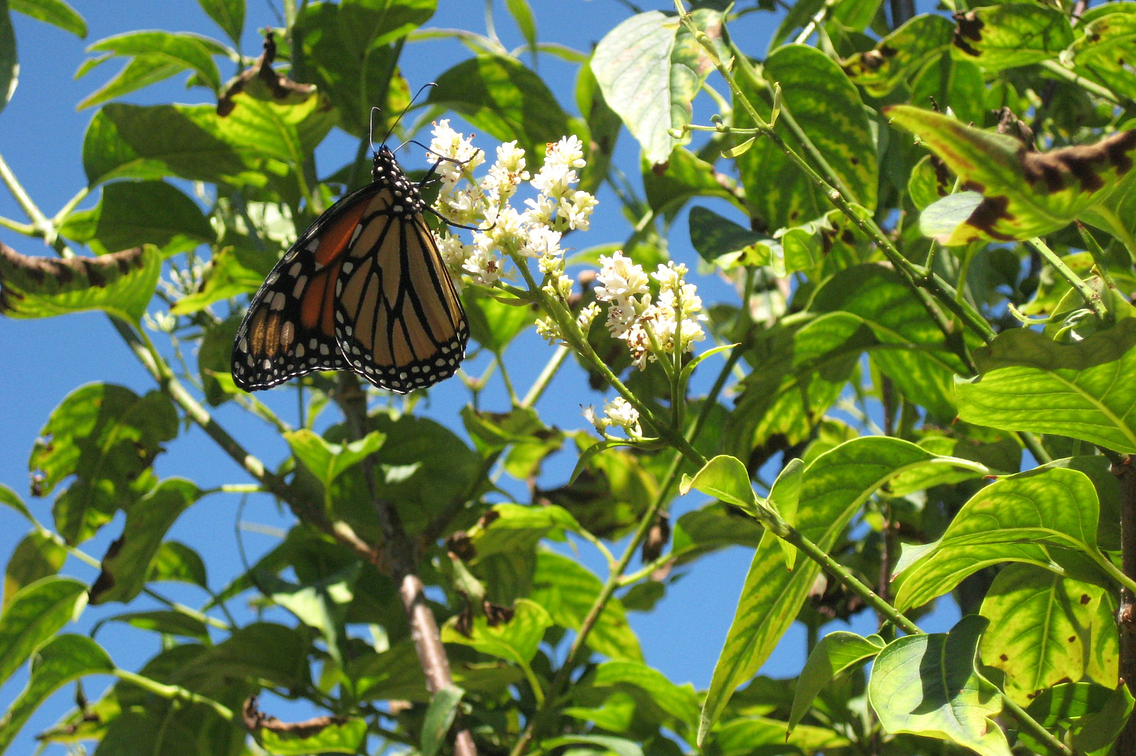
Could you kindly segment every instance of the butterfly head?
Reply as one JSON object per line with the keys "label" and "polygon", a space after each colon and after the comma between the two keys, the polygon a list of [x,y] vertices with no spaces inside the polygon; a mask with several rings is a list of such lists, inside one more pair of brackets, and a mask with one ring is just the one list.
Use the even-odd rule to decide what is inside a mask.
{"label": "butterfly head", "polygon": [[419,186],[408,179],[406,175],[397,162],[392,151],[384,144],[373,154],[372,181],[380,182],[391,190],[398,198],[406,198],[413,206],[413,212],[421,212],[422,208],[418,206],[420,201]]}

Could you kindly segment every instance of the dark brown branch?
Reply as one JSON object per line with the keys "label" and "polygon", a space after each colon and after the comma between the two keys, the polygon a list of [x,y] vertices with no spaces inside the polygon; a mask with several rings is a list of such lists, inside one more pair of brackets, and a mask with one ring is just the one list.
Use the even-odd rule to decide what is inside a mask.
{"label": "dark brown branch", "polygon": [[[1122,570],[1129,578],[1136,578],[1136,474],[1131,457],[1125,457],[1122,462],[1113,462],[1111,472],[1118,478],[1121,494],[1121,532]],[[1136,694],[1136,598],[1130,590],[1122,588],[1117,620],[1120,642],[1119,674],[1131,693]],[[1136,754],[1136,712],[1129,718],[1116,743],[1114,752],[1120,754]]]}

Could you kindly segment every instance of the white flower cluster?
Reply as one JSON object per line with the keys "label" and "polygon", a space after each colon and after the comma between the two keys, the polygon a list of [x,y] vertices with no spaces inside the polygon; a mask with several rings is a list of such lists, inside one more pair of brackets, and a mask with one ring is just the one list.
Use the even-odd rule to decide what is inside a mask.
{"label": "white flower cluster", "polygon": [[604,417],[597,417],[594,407],[590,406],[583,408],[583,413],[585,417],[602,435],[606,435],[606,430],[613,425],[624,430],[629,438],[642,438],[642,433],[638,411],[622,397],[616,397],[604,403]]}
{"label": "white flower cluster", "polygon": [[642,267],[618,251],[610,257],[600,256],[601,269],[597,277],[600,285],[595,290],[597,300],[609,303],[606,325],[613,337],[627,342],[634,362],[641,370],[658,356],[656,352],[672,355],[693,350],[693,343],[704,339],[705,335],[700,322],[706,318],[701,314],[702,303],[694,285],[685,282],[686,265],[672,263],[660,264],[652,276],[659,285],[659,295],[654,302],[648,287],[648,277]]}
{"label": "white flower cluster", "polygon": [[[491,285],[501,277],[503,270],[500,252],[538,259],[550,285],[564,297],[570,292],[571,282],[563,273],[564,263],[560,243],[563,232],[572,229],[587,230],[596,201],[592,195],[573,187],[580,180],[575,170],[584,166],[583,144],[573,135],[548,146],[544,164],[534,177],[527,171],[525,152],[515,141],[499,145],[495,161],[480,182],[472,177],[472,171],[484,161],[484,153],[473,147],[470,139],[452,129],[447,119],[435,123],[430,150],[445,159],[437,167],[443,182],[436,207],[446,219],[462,225],[477,225],[482,229],[473,233],[473,244],[466,244],[456,235],[439,236],[438,241],[443,258],[458,280],[462,271],[478,284]],[[525,201],[526,210],[519,212],[508,202],[526,180],[539,194]],[[467,186],[459,189],[458,184],[463,176],[470,180]]]}

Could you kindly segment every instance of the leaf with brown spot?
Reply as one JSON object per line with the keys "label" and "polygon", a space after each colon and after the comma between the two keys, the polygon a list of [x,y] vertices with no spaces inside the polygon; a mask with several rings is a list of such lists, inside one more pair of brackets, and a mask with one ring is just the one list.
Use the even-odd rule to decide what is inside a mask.
{"label": "leaf with brown spot", "polygon": [[884,97],[900,84],[915,77],[926,62],[949,47],[953,33],[953,26],[944,16],[925,14],[913,18],[879,41],[872,50],[850,56],[843,64],[843,68],[854,83],[862,87],[873,97]]}
{"label": "leaf with brown spot", "polygon": [[1073,32],[1068,20],[1062,12],[1044,6],[1024,3],[994,5],[978,8],[965,14],[956,14],[955,19],[958,25],[953,42],[953,53],[957,58],[975,61],[988,73],[1037,63],[1055,58],[1073,42]]}
{"label": "leaf with brown spot", "polygon": [[0,242],[0,312],[12,318],[40,318],[85,310],[98,309],[131,323],[139,322],[156,288],[162,262],[161,254],[155,247],[148,245],[97,257],[75,257],[63,259],[23,255]]}
{"label": "leaf with brown spot", "polygon": [[1075,71],[1089,79],[1102,84],[1122,97],[1136,98],[1136,78],[1132,74],[1132,66],[1136,59],[1136,12],[1129,4],[1108,4],[1100,8],[1102,14],[1092,18],[1086,16],[1084,25],[1078,28],[1079,38],[1070,47]]}
{"label": "leaf with brown spot", "polygon": [[[967,186],[983,195],[966,218],[956,217],[957,225],[923,227],[924,232],[948,246],[959,246],[978,240],[1010,241],[1027,239],[1056,231],[1082,216],[1097,218],[1092,211],[1094,207],[1108,208],[1106,200],[1122,186],[1127,187],[1136,149],[1136,130],[1122,131],[1092,144],[1041,152],[1029,151],[1015,138],[965,126],[954,118],[907,106],[894,106],[884,110],[892,122],[918,136]],[[925,215],[943,220],[938,202],[926,209]],[[949,196],[939,202],[956,202]]]}

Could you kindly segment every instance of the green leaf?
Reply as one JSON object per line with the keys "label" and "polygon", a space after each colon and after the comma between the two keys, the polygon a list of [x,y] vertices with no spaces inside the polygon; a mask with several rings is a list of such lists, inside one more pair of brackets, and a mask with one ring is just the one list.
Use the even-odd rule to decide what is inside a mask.
{"label": "green leaf", "polygon": [[918,299],[903,282],[898,273],[881,265],[859,265],[840,271],[819,288],[808,308],[816,312],[847,312],[862,317],[880,345],[868,348],[870,357],[906,397],[925,408],[944,423],[951,422],[956,413],[951,390],[954,375],[970,372],[945,342],[944,335]]}
{"label": "green leaf", "polygon": [[37,522],[22,500],[8,487],[0,483],[0,504],[4,504],[12,508],[33,524]]}
{"label": "green leaf", "polygon": [[[817,49],[802,45],[787,45],[774,51],[766,61],[765,72],[770,81],[780,83],[785,103],[791,110],[804,133],[846,188],[851,201],[871,211],[877,203],[878,167],[876,143],[869,117],[856,88],[836,63]],[[827,213],[831,206],[820,190],[792,164],[771,140],[762,139],[737,160],[741,181],[745,187],[747,208],[770,230],[800,225]],[[764,119],[769,119],[771,112],[766,90],[756,88],[743,79],[743,92]],[[783,122],[778,122],[776,132],[799,153],[805,150]],[[740,103],[735,103],[735,113],[739,127],[748,128],[753,126]]]}
{"label": "green leaf", "polygon": [[52,636],[68,622],[72,620],[78,606],[85,603],[84,598],[87,586],[79,581],[67,577],[48,576],[19,590],[0,617],[0,683],[6,681],[17,668],[24,663],[37,647]]}
{"label": "green leaf", "polygon": [[[987,92],[982,69],[976,63],[952,57],[949,50],[945,49],[926,65],[912,84],[910,102],[919,103],[935,102],[943,112],[948,108],[963,122],[981,124],[985,121],[986,115],[985,101]],[[945,186],[944,195],[953,190],[954,186]]]}
{"label": "green leaf", "polygon": [[954,743],[973,750],[982,756],[1010,756],[1010,750],[1004,734],[994,719],[1002,710],[998,689],[975,671],[977,645],[988,620],[973,615],[964,618],[947,634],[914,635],[901,638],[887,645],[876,658],[868,684],[869,700],[885,731],[889,733],[911,733]]}
{"label": "green leaf", "polygon": [[[743,682],[750,679],[767,659],[797,615],[820,569],[812,561],[804,561],[790,572],[784,560],[784,553],[771,533],[766,532],[756,551],[744,583],[738,606],[703,705],[698,740],[702,744],[711,727],[721,715],[735,689]],[[951,464],[966,468],[974,463],[938,457],[911,443],[890,437],[870,436],[853,439],[817,457],[804,469],[798,500],[809,504],[798,509],[797,530],[825,551],[832,548],[848,523],[873,493],[890,479],[911,470],[930,465]]]}
{"label": "green leaf", "polygon": [[19,69],[15,33],[11,21],[8,4],[8,0],[0,0],[0,112],[12,98],[18,83]]}
{"label": "green leaf", "polygon": [[[103,39],[90,46],[88,52],[110,54],[99,58],[100,63],[112,56],[132,58],[118,75],[78,104],[80,109],[98,105],[187,69],[195,73],[197,79],[216,92],[221,89],[220,75],[212,55],[225,52],[215,41],[195,35],[154,30],[131,32]],[[89,71],[89,67],[80,68],[79,76]]]}
{"label": "green leaf", "polygon": [[523,37],[535,56],[537,41],[537,30],[535,18],[532,9],[527,0],[506,0],[506,6]]}
{"label": "green leaf", "polygon": [[452,685],[448,685],[435,692],[423,718],[419,750],[422,756],[434,756],[444,742],[458,712],[458,707],[465,692],[462,688]]}
{"label": "green leaf", "polygon": [[953,40],[952,52],[955,56],[978,63],[987,74],[1006,69],[1034,64],[1054,59],[1073,42],[1073,32],[1066,15],[1055,9],[1023,3],[1015,3],[977,8],[957,17],[958,28]]}
{"label": "green leaf", "polygon": [[690,209],[688,224],[691,244],[704,260],[725,267],[737,265],[748,266],[759,266],[772,264],[774,249],[780,250],[780,245],[769,237],[749,230],[701,206],[695,206]]}
{"label": "green leaf", "polygon": [[197,0],[202,8],[218,25],[235,45],[239,47],[244,26],[246,9],[244,0]]}
{"label": "green leaf", "polygon": [[957,380],[955,390],[961,420],[1007,430],[1064,435],[1101,445],[1121,453],[1136,453],[1136,428],[1130,411],[1136,402],[1136,321],[1127,317],[1109,329],[1069,345],[1056,343],[1041,334],[1028,329],[1012,329],[999,334],[990,346],[975,353],[981,376],[970,381]]}
{"label": "green leaf", "polygon": [[732,504],[754,514],[765,505],[753,491],[748,471],[743,463],[735,457],[727,455],[720,455],[708,461],[694,477],[684,475],[680,487],[680,494],[685,495],[693,488],[705,494],[713,496],[727,503]]}
{"label": "green leaf", "polygon": [[772,437],[782,437],[786,445],[796,444],[809,436],[814,425],[837,399],[865,349],[879,345],[878,341],[863,319],[850,313],[833,312],[802,322],[803,316],[786,320],[759,334],[745,357],[755,368],[744,380],[736,406],[727,423],[724,437],[726,449],[739,458],[748,458],[752,450],[763,445]]}
{"label": "green leaf", "polygon": [[87,244],[95,253],[100,255],[150,243],[163,249],[164,256],[168,256],[216,241],[217,235],[196,203],[175,187],[160,181],[116,182],[103,187],[99,204],[92,209],[70,213],[59,230],[60,234],[70,239]]}
{"label": "green leaf", "polygon": [[492,627],[483,614],[475,618],[468,638],[456,629],[456,617],[445,625],[442,632],[443,642],[470,646],[480,652],[518,664],[527,671],[547,628],[554,624],[554,620],[540,604],[526,599],[516,601],[513,617]]}
{"label": "green leaf", "polygon": [[982,603],[981,615],[990,621],[989,629],[984,633],[980,647],[984,662],[1007,673],[1003,689],[1018,705],[1028,705],[1038,694],[1064,680],[1092,679],[1105,685],[1116,680],[1119,646],[1116,625],[1112,618],[1113,606],[1105,590],[1095,585],[1074,580],[1030,564],[1011,564],[997,574]]}
{"label": "green leaf", "polygon": [[[432,420],[408,414],[391,415],[380,413],[372,416],[373,429],[385,435],[380,470],[384,473],[376,483],[376,495],[399,503],[399,513],[408,532],[412,534],[420,533],[432,519],[458,499],[465,501],[475,492],[484,475],[481,458],[450,430]],[[367,521],[373,522],[373,513],[369,499],[364,501]],[[337,479],[335,487],[352,478],[349,473]],[[410,476],[393,473],[412,470]]]}
{"label": "green leaf", "polygon": [[[92,119],[84,138],[83,163],[89,183],[93,185],[117,178],[153,180],[174,176],[188,180],[230,184],[239,187],[264,187],[269,181],[268,173],[278,176],[287,173],[287,167],[267,160],[265,153],[256,144],[257,138],[269,136],[259,131],[247,132],[244,140],[234,139],[230,129],[224,129],[213,105],[171,105],[141,106],[111,103],[99,110]],[[265,142],[279,144],[283,135],[272,135]],[[243,104],[250,99],[238,94],[233,98]]]}
{"label": "green leaf", "polygon": [[846,670],[876,656],[884,647],[883,639],[875,635],[865,638],[854,633],[843,631],[836,631],[828,634],[813,648],[798,678],[789,719],[790,730],[795,727],[808,712],[816,696],[832,679]]}
{"label": "green leaf", "polygon": [[19,590],[42,578],[57,574],[67,557],[67,551],[49,535],[39,530],[32,530],[21,540],[13,551],[5,570],[3,592],[3,607],[7,607]]}
{"label": "green leaf", "polygon": [[360,57],[373,50],[405,36],[431,18],[436,10],[436,0],[400,0],[396,2],[389,0],[345,0],[340,6],[340,27],[349,52]]}
{"label": "green leaf", "polygon": [[102,561],[101,573],[90,589],[90,601],[92,605],[116,601],[125,603],[134,599],[144,587],[151,562],[157,553],[166,533],[181,514],[200,497],[201,493],[191,481],[173,478],[163,481],[130,508],[122,535],[111,545]]}
{"label": "green leaf", "polygon": [[[948,232],[937,230],[935,238],[949,246],[961,246],[980,239],[1003,241],[1026,239],[1059,230],[1113,192],[1121,178],[1128,174],[1136,147],[1136,130],[1115,133],[1095,143],[1042,152],[1026,151],[1021,142],[1007,135],[991,133],[967,126],[954,118],[907,106],[890,106],[884,110],[890,121],[911,132],[942,159],[964,184],[979,187],[984,198],[963,222]],[[935,212],[941,202],[948,209],[965,199],[944,198],[924,212]],[[1027,7],[1020,5],[990,7]]]}
{"label": "green leaf", "polygon": [[617,756],[643,756],[643,750],[638,744],[630,740],[606,735],[571,734],[548,739],[540,742],[541,750],[546,751],[563,746],[578,744],[596,746]]}
{"label": "green leaf", "polygon": [[347,608],[354,599],[355,586],[362,567],[361,563],[356,562],[316,580],[298,584],[286,581],[274,575],[263,575],[259,578],[263,591],[268,593],[273,602],[288,610],[303,623],[320,631],[328,648],[328,654],[339,664],[343,663],[342,646],[346,639],[344,626]]}
{"label": "green leaf", "polygon": [[697,509],[685,513],[675,522],[672,538],[671,554],[677,558],[679,564],[686,563],[708,552],[734,545],[757,548],[765,529],[753,519],[742,514],[738,508],[724,505],[716,501]]}
{"label": "green leaf", "polygon": [[110,674],[115,670],[115,666],[105,651],[89,637],[75,635],[61,635],[40,648],[33,662],[29,682],[0,720],[0,755],[9,747],[22,727],[42,702],[62,686],[81,677],[94,674]]}
{"label": "green leaf", "polygon": [[545,144],[555,142],[569,133],[568,117],[541,78],[514,59],[506,56],[482,54],[458,64],[437,77],[437,86],[430,91],[426,104],[446,107],[459,114],[471,124],[501,141],[517,140],[535,164],[537,156],[543,154]]}
{"label": "green leaf", "polygon": [[1075,71],[1082,76],[1101,82],[1122,97],[1131,98],[1136,95],[1136,89],[1124,64],[1125,60],[1130,58],[1133,50],[1133,38],[1136,27],[1136,17],[1128,6],[1106,6],[1100,6],[1100,14],[1078,25],[1076,32],[1078,38],[1070,47]]}
{"label": "green leaf", "polygon": [[96,623],[91,630],[93,636],[105,622],[120,622],[138,629],[193,639],[205,643],[209,642],[208,628],[204,620],[181,611],[165,610],[155,610],[155,611],[128,613],[108,617]]}
{"label": "green leaf", "polygon": [[583,529],[568,511],[556,505],[528,506],[509,503],[496,504],[478,523],[467,531],[468,538],[475,551],[470,564],[476,564],[480,560],[498,553],[524,550],[530,548],[543,538],[550,537],[562,540],[564,531],[579,533]]}
{"label": "green leaf", "polygon": [[307,429],[285,432],[284,436],[293,453],[322,484],[326,489],[341,474],[381,448],[385,440],[384,434],[373,431],[361,439],[343,445],[331,444],[318,435]]}
{"label": "green leaf", "polygon": [[383,700],[407,700],[418,703],[425,703],[430,700],[425,678],[412,642],[409,638],[381,653],[364,655],[348,661],[344,668],[347,676],[356,683],[355,693],[360,701]]}
{"label": "green leaf", "polygon": [[54,513],[58,532],[71,544],[83,541],[109,520],[118,508],[126,508],[155,483],[150,467],[154,459],[163,449],[162,444],[174,438],[178,428],[177,414],[170,399],[156,389],[142,398],[127,388],[110,384],[90,384],[74,391],[53,411],[30,457],[29,468],[42,474],[41,491],[45,497],[67,477],[75,476],[69,487],[55,500]]}
{"label": "green leaf", "polygon": [[608,106],[617,113],[640,144],[643,160],[652,165],[666,163],[672,150],[680,142],[669,135],[668,131],[689,123],[689,99],[684,119],[683,108],[671,105],[676,93],[672,93],[672,57],[676,44],[676,25],[674,19],[654,10],[629,17],[606,34],[596,47],[590,65]]}
{"label": "green leaf", "polygon": [[698,697],[689,683],[681,686],[675,684],[659,671],[639,662],[631,661],[610,661],[600,664],[586,680],[586,684],[596,687],[613,687],[624,690],[632,686],[646,694],[646,699],[667,715],[688,727],[693,726],[698,718]]}
{"label": "green leaf", "polygon": [[[398,78],[391,82],[391,72],[396,62],[390,46],[381,43],[363,51],[353,49],[361,37],[377,27],[352,28],[351,16],[367,11],[364,6],[345,12],[342,4],[322,3],[303,4],[298,12],[291,37],[303,46],[295,56],[294,79],[313,82],[338,112],[338,125],[353,136],[361,138],[368,136],[370,125],[370,110],[373,105],[385,106],[383,115],[387,125],[376,125],[376,131],[382,133],[405,108],[409,101],[394,99],[399,89]],[[387,92],[387,101],[381,104],[376,101]],[[433,9],[433,1],[424,4]]]}
{"label": "green leaf", "polygon": [[[537,565],[533,579],[534,587],[530,597],[544,607],[557,625],[579,631],[603,585],[594,574],[571,558],[546,550],[538,550]],[[643,658],[638,639],[628,623],[624,609],[618,599],[612,598],[604,607],[586,640],[586,646],[614,660],[627,660],[641,662]]]}
{"label": "green leaf", "polygon": [[[270,753],[279,756],[301,756],[309,754],[338,753],[354,754],[359,752],[366,741],[368,728],[366,720],[359,718],[336,717],[314,728],[304,728],[286,729],[286,725],[278,729],[262,726],[259,731],[261,745]],[[311,729],[316,729],[315,734],[311,733]]]}
{"label": "green leaf", "polygon": [[154,293],[161,270],[162,256],[155,247],[147,246],[92,258],[79,256],[63,259],[25,256],[6,247],[0,248],[0,313],[12,318],[40,318],[94,309],[102,310],[130,323],[138,323]]}
{"label": "green leaf", "polygon": [[[1082,682],[1058,684],[1044,690],[1028,705],[1027,711],[1038,723],[1049,731],[1068,732],[1071,736],[1072,743],[1078,750],[1097,756],[1104,756],[1123,728],[1133,707],[1133,697],[1123,682],[1114,690],[1093,683]],[[1019,735],[1025,745],[1040,753],[1047,748],[1028,731],[1022,730]],[[1065,738],[1061,738],[1063,742],[1070,742]]]}
{"label": "green leaf", "polygon": [[[81,38],[85,38],[87,34],[87,27],[83,18],[69,5],[61,0],[8,0],[8,5],[11,10],[19,12],[41,21],[54,25]],[[0,49],[4,44],[0,42]]]}
{"label": "green leaf", "polygon": [[477,288],[467,287],[461,296],[466,312],[472,338],[495,353],[501,353],[515,337],[535,322],[536,314],[527,302],[516,301],[503,301],[497,296],[492,296]]}
{"label": "green leaf", "polygon": [[211,681],[222,689],[236,680],[265,681],[283,688],[298,689],[311,684],[308,657],[310,647],[304,632],[281,625],[264,622],[257,622],[237,629],[222,643],[205,649],[189,662],[181,665],[177,674],[187,683],[204,684]]}
{"label": "green leaf", "polygon": [[[204,280],[199,290],[176,301],[169,311],[174,315],[187,315],[201,310],[218,301],[254,292],[258,289],[277,259],[275,250],[258,251],[237,247],[223,247],[213,253],[204,275]],[[229,350],[223,354],[226,366],[231,355],[232,337],[229,337]],[[234,335],[241,319],[237,316],[231,330]],[[212,394],[207,382],[206,386],[207,396]]]}
{"label": "green leaf", "polygon": [[146,582],[177,581],[194,584],[208,590],[206,567],[201,557],[192,548],[176,541],[167,541],[162,543],[152,559],[146,577]]}
{"label": "green leaf", "polygon": [[700,158],[685,148],[677,147],[670,154],[668,161],[665,165],[651,166],[644,157],[640,163],[645,196],[651,208],[669,218],[679,211],[687,201],[694,197],[716,197],[728,200],[739,209],[743,209],[738,197],[716,180],[715,168],[712,164]]}
{"label": "green leaf", "polygon": [[895,604],[900,611],[923,604],[953,589],[961,580],[986,566],[1009,561],[1026,563],[1049,569],[1058,555],[1049,553],[1054,547],[1080,553],[1097,560],[1103,559],[1097,550],[1096,535],[1099,507],[1096,491],[1087,475],[1075,469],[1055,467],[1037,469],[999,479],[978,492],[961,508],[940,539],[930,544],[905,548],[895,570],[898,576]]}
{"label": "green leaf", "polygon": [[711,734],[707,741],[709,745],[708,749],[723,756],[745,756],[756,753],[794,753],[809,754],[834,752],[838,753],[852,745],[847,737],[831,729],[811,726],[799,726],[790,732],[786,722],[762,716],[739,716],[724,723]]}

